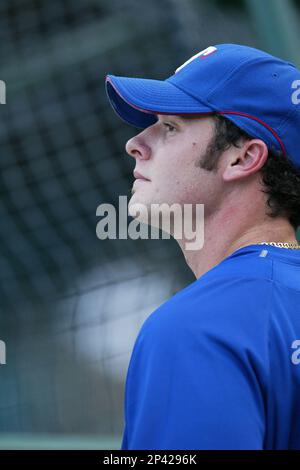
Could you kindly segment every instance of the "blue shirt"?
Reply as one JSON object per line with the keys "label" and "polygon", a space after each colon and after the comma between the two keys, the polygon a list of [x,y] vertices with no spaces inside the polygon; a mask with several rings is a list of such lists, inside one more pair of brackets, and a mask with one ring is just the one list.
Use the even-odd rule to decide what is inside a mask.
{"label": "blue shirt", "polygon": [[125,426],[121,449],[300,449],[300,250],[253,244],[239,249],[167,301],[151,314],[142,325],[134,346],[127,373],[125,395]]}

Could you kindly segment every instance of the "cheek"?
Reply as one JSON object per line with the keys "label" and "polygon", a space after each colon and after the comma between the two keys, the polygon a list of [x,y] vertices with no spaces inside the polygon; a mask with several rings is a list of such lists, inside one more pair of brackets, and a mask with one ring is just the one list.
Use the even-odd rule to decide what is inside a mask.
{"label": "cheek", "polygon": [[156,195],[157,194],[164,195],[162,194],[174,195],[181,196],[182,200],[187,198],[190,202],[198,196],[200,187],[199,183],[201,175],[201,170],[196,166],[196,162],[200,159],[200,153],[199,144],[193,140],[188,147],[188,149],[185,145],[183,149],[177,148],[176,153],[170,149],[161,159],[156,160],[160,162],[155,169],[153,180]]}
{"label": "cheek", "polygon": [[197,183],[189,181],[186,184],[180,191],[181,195],[181,202],[184,203],[189,204],[187,203],[194,204],[192,203],[202,202],[198,199],[202,199],[201,196],[200,184],[198,181]]}

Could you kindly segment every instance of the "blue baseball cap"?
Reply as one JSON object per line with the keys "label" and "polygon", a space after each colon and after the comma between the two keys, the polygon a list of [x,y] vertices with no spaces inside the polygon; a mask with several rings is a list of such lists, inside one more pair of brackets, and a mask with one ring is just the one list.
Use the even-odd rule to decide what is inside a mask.
{"label": "blue baseball cap", "polygon": [[155,123],[158,119],[156,114],[181,115],[203,115],[217,113],[225,116],[252,137],[262,139],[270,149],[281,150],[296,166],[300,166],[300,73],[294,64],[280,59],[258,49],[238,44],[219,44],[208,48],[196,54],[176,69],[175,74],[164,80],[135,78],[107,75],[105,81],[107,95],[111,105],[119,117],[131,125],[143,129]]}

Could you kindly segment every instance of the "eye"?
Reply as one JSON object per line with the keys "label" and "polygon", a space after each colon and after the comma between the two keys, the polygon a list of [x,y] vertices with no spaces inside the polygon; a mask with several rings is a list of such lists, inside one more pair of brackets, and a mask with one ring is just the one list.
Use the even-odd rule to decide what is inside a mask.
{"label": "eye", "polygon": [[175,127],[168,123],[163,123],[164,126],[168,128],[167,129],[171,132],[175,131],[176,129]]}

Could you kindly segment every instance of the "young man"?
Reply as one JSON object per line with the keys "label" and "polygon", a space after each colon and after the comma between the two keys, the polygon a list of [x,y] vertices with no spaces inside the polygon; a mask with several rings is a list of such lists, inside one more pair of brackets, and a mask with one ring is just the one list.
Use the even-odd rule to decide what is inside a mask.
{"label": "young man", "polygon": [[153,203],[204,204],[204,246],[201,250],[186,251],[184,239],[177,239],[197,279],[158,308],[144,322],[134,346],[127,374],[125,400],[125,427],[121,449],[300,449],[300,251],[295,232],[300,223],[300,101],[299,97],[300,73],[293,65],[254,48],[230,44],[223,44],[210,47],[192,57],[165,81],[107,76],[106,89],[111,105],[122,119],[144,131],[127,141],[126,152],[136,160],[135,181],[129,206],[138,203],[150,208]]}

